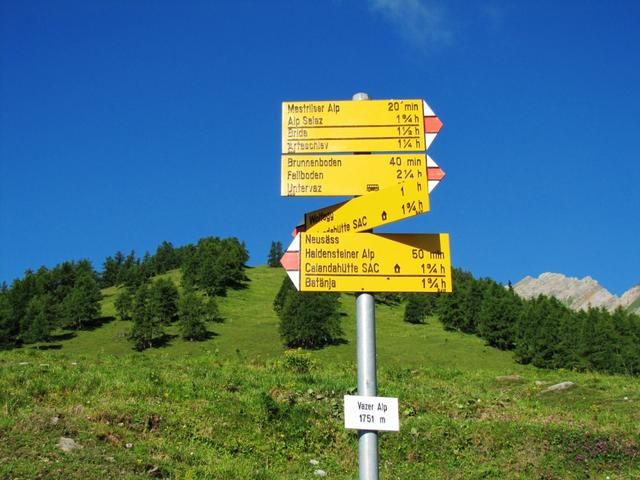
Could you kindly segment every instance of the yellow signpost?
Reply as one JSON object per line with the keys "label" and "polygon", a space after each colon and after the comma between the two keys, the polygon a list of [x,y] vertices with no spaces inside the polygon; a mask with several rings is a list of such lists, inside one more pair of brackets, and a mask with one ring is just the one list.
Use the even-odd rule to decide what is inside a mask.
{"label": "yellow signpost", "polygon": [[448,234],[384,234],[362,233],[355,234],[311,233],[300,233],[299,254],[299,287],[300,291],[373,292],[451,292],[451,264]]}
{"label": "yellow signpost", "polygon": [[281,196],[324,196],[361,195],[387,188],[406,181],[425,179],[427,160],[424,153],[412,154],[330,155],[281,155]]}
{"label": "yellow signpost", "polygon": [[372,100],[367,102],[351,101],[297,102],[283,102],[282,111],[282,152],[291,154],[296,153],[360,152],[398,152],[421,151],[426,148],[424,116],[424,102],[420,100]]}
{"label": "yellow signpost", "polygon": [[305,226],[307,232],[324,232],[347,233],[361,232],[382,225],[423,213],[429,211],[429,199],[426,178],[421,180],[413,180],[362,196],[354,198],[346,202],[327,207],[305,214]]}
{"label": "yellow signpost", "polygon": [[[373,409],[373,401],[380,403],[376,393],[375,303],[371,292],[452,292],[452,279],[449,234],[373,234],[372,228],[429,211],[429,192],[444,174],[424,152],[443,125],[423,100],[368,100],[368,94],[357,93],[352,101],[284,102],[282,106],[281,196],[361,195],[345,202],[307,213],[303,232],[298,233],[281,259],[281,263],[297,289],[304,292],[356,292],[356,310],[358,393],[366,410]],[[360,479],[378,479],[377,429],[368,424],[359,433]],[[359,429],[364,421],[372,415],[359,414]],[[343,153],[369,153],[369,155],[343,155]],[[371,152],[388,152],[379,155]]]}

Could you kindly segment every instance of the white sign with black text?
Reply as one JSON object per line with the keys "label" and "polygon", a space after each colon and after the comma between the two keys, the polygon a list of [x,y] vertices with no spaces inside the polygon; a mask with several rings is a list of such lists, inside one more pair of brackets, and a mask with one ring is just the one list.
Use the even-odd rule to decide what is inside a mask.
{"label": "white sign with black text", "polygon": [[349,429],[364,430],[391,431],[399,431],[399,418],[398,399],[387,397],[355,396],[344,395],[344,410],[345,428]]}

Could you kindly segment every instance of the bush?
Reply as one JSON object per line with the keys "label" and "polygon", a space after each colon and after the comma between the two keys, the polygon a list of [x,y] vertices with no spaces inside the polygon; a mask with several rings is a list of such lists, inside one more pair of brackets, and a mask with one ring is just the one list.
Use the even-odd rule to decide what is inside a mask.
{"label": "bush", "polygon": [[307,373],[310,369],[312,365],[312,361],[310,353],[304,352],[299,348],[297,349],[290,349],[285,351],[284,354],[285,359],[284,364],[288,369],[296,373]]}

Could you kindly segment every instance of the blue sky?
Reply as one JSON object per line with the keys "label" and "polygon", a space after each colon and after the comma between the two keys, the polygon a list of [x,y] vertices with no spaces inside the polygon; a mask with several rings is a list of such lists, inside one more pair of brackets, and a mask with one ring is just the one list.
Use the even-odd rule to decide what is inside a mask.
{"label": "blue sky", "polygon": [[305,212],[340,200],[328,198],[288,198],[278,196],[281,101],[347,99],[360,90],[374,98],[425,98],[445,125],[428,152],[448,174],[431,196],[431,212],[379,230],[399,232],[450,232],[453,265],[505,282],[549,271],[580,277],[590,275],[616,295],[640,282],[640,158],[637,145],[640,137],[640,2],[387,0],[166,2],[154,1],[0,1],[0,280],[12,281],[28,268],[49,267],[68,259],[89,258],[99,270],[105,257],[118,250],[153,251],[163,239],[179,246],[209,235],[236,236],[246,242],[253,265],[264,264],[271,240],[289,243],[291,230]]}

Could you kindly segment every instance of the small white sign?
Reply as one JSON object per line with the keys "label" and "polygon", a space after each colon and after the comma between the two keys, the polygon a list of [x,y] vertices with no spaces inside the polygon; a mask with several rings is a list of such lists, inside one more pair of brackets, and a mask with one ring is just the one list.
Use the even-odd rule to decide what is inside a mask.
{"label": "small white sign", "polygon": [[398,399],[387,397],[355,396],[344,395],[344,408],[345,428],[349,429],[364,430],[393,431],[399,431],[399,418]]}

